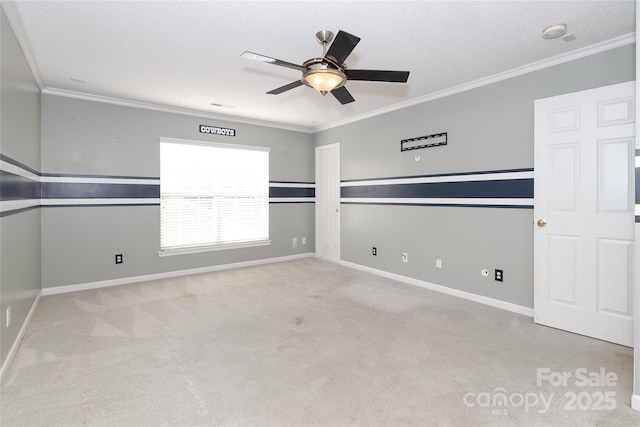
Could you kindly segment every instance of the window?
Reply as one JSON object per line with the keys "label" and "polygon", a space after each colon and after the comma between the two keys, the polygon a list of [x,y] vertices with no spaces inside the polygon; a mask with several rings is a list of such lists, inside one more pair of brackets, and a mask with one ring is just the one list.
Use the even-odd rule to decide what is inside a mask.
{"label": "window", "polygon": [[269,202],[269,148],[221,144],[160,138],[161,253],[190,250],[195,251],[268,244]]}

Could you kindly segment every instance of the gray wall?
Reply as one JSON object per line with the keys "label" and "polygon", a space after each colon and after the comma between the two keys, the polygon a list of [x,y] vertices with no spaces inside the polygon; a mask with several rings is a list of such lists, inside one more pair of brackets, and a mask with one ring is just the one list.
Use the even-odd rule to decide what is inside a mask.
{"label": "gray wall", "polygon": [[[630,45],[496,83],[314,134],[314,146],[339,142],[341,146],[341,180],[349,180],[533,168],[533,112],[535,99],[628,81],[635,79],[635,46]],[[342,260],[533,308],[533,209],[454,207],[356,205],[343,205],[341,212],[341,248]],[[450,145],[400,153],[400,140],[447,131]],[[499,283],[480,275],[481,268],[504,270],[505,282]],[[401,263],[401,252],[409,252],[409,264]],[[436,256],[444,260],[442,271],[435,268]],[[378,247],[378,257],[371,256],[371,246]],[[415,154],[422,155],[419,163],[414,160]]]}
{"label": "gray wall", "polygon": [[[314,182],[312,135],[306,133],[149,110],[44,94],[42,100],[42,173],[140,177],[159,177],[159,137],[166,137],[270,147],[270,181]],[[43,207],[42,212],[42,264],[43,288],[86,283],[298,254],[314,251],[314,203],[270,204],[270,246],[238,249],[165,257],[158,257],[160,245],[160,208],[156,206],[74,207]],[[199,124],[237,129],[237,137],[217,136],[199,133]],[[116,253],[124,254],[124,263],[116,266],[113,258]],[[292,249],[291,238],[298,237],[298,248]],[[306,247],[300,244],[301,237],[307,237]]]}
{"label": "gray wall", "polygon": [[[0,217],[0,312],[1,316],[0,349],[1,364],[5,360],[31,307],[41,289],[40,229],[41,225],[40,210],[37,208]],[[1,20],[0,53],[1,60],[0,83],[0,154],[34,170],[40,169],[40,93],[27,62],[3,9],[0,7]],[[6,309],[11,305],[12,317],[11,325],[7,328],[5,322]]]}

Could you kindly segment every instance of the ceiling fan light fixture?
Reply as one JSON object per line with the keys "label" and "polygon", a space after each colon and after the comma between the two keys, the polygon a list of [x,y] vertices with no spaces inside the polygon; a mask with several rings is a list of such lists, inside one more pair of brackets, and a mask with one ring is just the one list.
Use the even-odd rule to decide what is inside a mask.
{"label": "ceiling fan light fixture", "polygon": [[308,86],[313,88],[324,95],[339,87],[343,86],[346,81],[346,76],[342,71],[330,68],[316,68],[314,69],[308,69],[303,75],[303,82]]}

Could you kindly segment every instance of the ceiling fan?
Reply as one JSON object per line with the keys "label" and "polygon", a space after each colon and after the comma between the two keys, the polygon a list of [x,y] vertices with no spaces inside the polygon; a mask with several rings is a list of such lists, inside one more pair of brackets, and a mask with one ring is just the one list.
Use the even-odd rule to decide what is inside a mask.
{"label": "ceiling fan", "polygon": [[[323,57],[310,59],[299,65],[274,58],[251,52],[244,52],[241,56],[247,59],[256,60],[301,71],[303,73],[301,79],[267,92],[267,94],[276,95],[305,84],[315,89],[323,95],[330,92],[342,105],[355,101],[344,85],[349,80],[406,83],[409,75],[409,71],[369,70],[355,69],[348,69],[344,62],[359,42],[360,38],[344,31],[340,30],[334,40],[332,31],[321,31],[316,33],[316,39],[323,47]],[[327,52],[327,46],[330,42],[331,44]]]}

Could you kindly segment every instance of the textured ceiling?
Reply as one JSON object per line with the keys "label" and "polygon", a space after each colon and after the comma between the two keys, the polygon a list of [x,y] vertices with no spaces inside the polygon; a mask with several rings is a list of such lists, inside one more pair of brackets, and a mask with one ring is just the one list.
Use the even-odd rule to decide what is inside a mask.
{"label": "textured ceiling", "polygon": [[[195,110],[220,115],[274,122],[302,129],[316,129],[326,127],[469,82],[635,32],[634,1],[349,1],[331,2],[309,1],[200,1],[122,1],[19,1],[12,4],[14,15],[13,24],[33,55],[44,87]],[[357,102],[341,106],[332,95],[323,97],[310,88],[302,86],[280,95],[268,95],[264,93],[300,78],[300,71],[241,58],[241,54],[247,50],[298,64],[322,54],[321,46],[314,40],[316,31],[329,30],[335,33],[341,29],[361,37],[361,41],[346,62],[349,68],[407,70],[412,73],[407,84],[352,81],[346,85]],[[559,22],[566,23],[575,41],[545,40],[540,35],[544,27]],[[233,108],[212,107],[212,102]]]}

